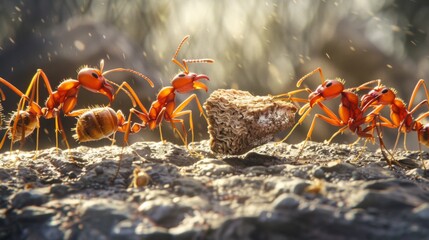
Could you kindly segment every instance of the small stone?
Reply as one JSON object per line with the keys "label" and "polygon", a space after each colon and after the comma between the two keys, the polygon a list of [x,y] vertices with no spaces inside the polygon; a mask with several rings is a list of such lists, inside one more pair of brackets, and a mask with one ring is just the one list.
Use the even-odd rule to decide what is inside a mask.
{"label": "small stone", "polygon": [[261,166],[251,166],[253,167],[248,167],[244,169],[244,173],[249,174],[253,176],[257,176],[267,174],[267,167]]}
{"label": "small stone", "polygon": [[370,182],[363,185],[363,189],[354,194],[349,197],[349,201],[353,208],[362,208],[367,209],[372,208],[380,210],[382,209],[397,210],[408,210],[428,201],[429,197],[426,192],[419,187],[414,183],[410,181],[392,179],[388,180],[379,180]]}
{"label": "small stone", "polygon": [[300,200],[299,197],[294,194],[289,194],[285,193],[283,194],[282,194],[275,199],[272,204],[273,208],[277,210],[282,209],[296,209],[299,205]]}
{"label": "small stone", "polygon": [[355,172],[352,174],[357,175],[359,175],[361,179],[373,180],[382,179],[388,179],[394,177],[394,175],[392,171],[388,169],[382,168],[379,164],[375,163],[371,163],[373,164],[369,164],[366,166],[361,168],[357,168]]}
{"label": "small stone", "polygon": [[83,226],[82,232],[82,236],[92,236],[96,233],[101,234],[108,236],[111,234],[112,230],[117,223],[124,220],[128,218],[131,214],[127,205],[124,205],[123,201],[112,200],[98,199],[90,200],[83,203],[81,207],[78,209],[78,213],[81,215],[79,223]]}
{"label": "small stone", "polygon": [[6,180],[10,178],[10,174],[4,169],[0,169],[0,180],[2,181]]}
{"label": "small stone", "polygon": [[68,177],[71,179],[73,179],[77,178],[78,175],[74,172],[73,171],[68,173]]}
{"label": "small stone", "polygon": [[338,174],[351,174],[356,168],[354,165],[347,163],[338,162],[331,165],[330,166],[322,167],[320,168],[325,172],[334,172]]}
{"label": "small stone", "polygon": [[54,210],[43,207],[35,206],[28,206],[20,210],[17,211],[17,220],[22,221],[34,222],[45,221],[56,214]]}
{"label": "small stone", "polygon": [[325,172],[322,168],[318,167],[320,168],[316,168],[313,173],[313,177],[320,179],[324,179],[325,177]]}
{"label": "small stone", "polygon": [[96,166],[94,170],[97,176],[102,175],[104,172],[104,170],[102,166]]}
{"label": "small stone", "polygon": [[185,218],[185,216],[190,209],[191,208],[181,206],[177,204],[169,202],[148,201],[143,203],[142,203],[138,209],[138,211],[142,213],[158,225],[166,228],[170,228],[178,226],[181,221]]}
{"label": "small stone", "polygon": [[48,201],[48,197],[42,193],[38,191],[34,190],[26,190],[19,192],[12,196],[11,199],[11,204],[13,208],[17,208],[19,209],[28,206],[34,205],[38,206],[43,204],[47,202]]}
{"label": "small stone", "polygon": [[407,176],[418,177],[426,177],[427,175],[427,171],[423,170],[425,169],[419,168],[413,168],[415,169],[408,170],[406,173]]}
{"label": "small stone", "polygon": [[66,185],[60,184],[55,184],[51,186],[50,193],[54,195],[56,197],[63,197],[67,195],[69,191],[70,188]]}
{"label": "small stone", "polygon": [[427,221],[429,220],[429,203],[424,203],[414,209],[413,208],[413,213],[420,218]]}
{"label": "small stone", "polygon": [[302,195],[306,190],[309,185],[310,187],[310,184],[306,182],[300,182],[296,183],[296,184],[292,186],[291,191],[291,192],[296,194],[298,195]]}
{"label": "small stone", "polygon": [[231,165],[229,165],[222,161],[215,159],[204,159],[194,164],[194,166],[198,171],[201,175],[214,176],[220,176],[228,174],[233,173],[234,169]]}
{"label": "small stone", "polygon": [[130,220],[126,219],[126,220],[121,221],[117,224],[115,226],[113,230],[114,238],[117,239],[121,238],[122,239],[130,239],[135,238],[135,229],[136,227],[134,222]]}

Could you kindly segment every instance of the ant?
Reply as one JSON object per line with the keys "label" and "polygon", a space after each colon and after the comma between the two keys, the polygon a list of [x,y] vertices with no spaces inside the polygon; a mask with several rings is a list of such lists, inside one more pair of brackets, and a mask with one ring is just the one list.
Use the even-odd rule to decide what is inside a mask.
{"label": "ant", "polygon": [[[380,105],[367,114],[365,112],[373,101],[369,101],[366,105],[361,108],[359,106],[359,96],[354,92],[363,89],[368,89],[367,85],[378,82],[379,84],[380,80],[375,80],[369,81],[357,87],[345,89],[343,81],[339,79],[331,80],[325,80],[322,70],[320,67],[300,78],[297,84],[299,88],[305,79],[318,72],[322,83],[313,92],[308,88],[296,90],[288,93],[278,95],[274,97],[290,97],[291,100],[301,102],[307,102],[299,109],[299,114],[302,115],[290,132],[281,142],[285,141],[291,134],[298,125],[300,125],[309,114],[312,108],[317,104],[326,115],[318,114],[314,116],[303,145],[298,155],[300,156],[306,143],[311,137],[316,123],[316,119],[320,119],[334,126],[341,127],[338,131],[332,135],[330,139],[326,142],[330,143],[334,137],[348,129],[357,134],[359,139],[362,138],[373,140],[372,130],[376,128],[375,121],[376,117],[384,106]],[[341,103],[339,107],[339,114],[338,116],[323,103],[324,101],[338,97],[341,96]],[[306,90],[309,93],[308,100],[291,97],[292,95]],[[362,127],[363,124],[371,124],[363,129]]]}
{"label": "ant", "polygon": [[[135,114],[142,122],[142,124],[135,123],[132,128],[132,132],[138,132],[142,128],[148,127],[152,130],[159,126],[161,141],[164,141],[162,134],[161,123],[163,119],[168,122],[170,122],[174,131],[178,133],[183,142],[187,147],[188,143],[187,138],[187,133],[183,119],[177,118],[184,115],[189,115],[190,128],[192,136],[192,143],[194,140],[194,135],[192,115],[192,110],[183,110],[194,98],[196,102],[201,115],[207,120],[200,102],[196,94],[192,94],[176,107],[176,93],[186,93],[193,90],[204,89],[207,93],[208,89],[207,86],[199,80],[209,80],[208,76],[202,74],[198,74],[190,72],[188,67],[188,63],[212,63],[215,61],[211,59],[183,59],[181,63],[177,60],[177,56],[182,46],[189,37],[187,34],[180,43],[175,53],[172,58],[172,62],[179,66],[182,71],[175,76],[171,82],[171,86],[164,87],[159,92],[156,99],[148,110],[140,103],[139,104],[141,111],[135,109],[131,109],[131,112]],[[177,122],[182,126],[183,136],[176,126]]]}
{"label": "ant", "polygon": [[[120,155],[117,169],[115,174],[111,181],[112,184],[119,173],[123,150],[128,143],[129,133],[135,133],[135,128],[131,128],[131,119],[132,113],[130,110],[127,120],[121,110],[116,111],[107,105],[106,107],[99,107],[74,110],[74,114],[79,117],[77,119],[76,127],[72,129],[76,133],[72,136],[79,142],[97,141],[104,138],[108,138],[112,141],[112,145],[115,141],[114,136],[118,131],[124,133],[122,150]],[[114,96],[121,90],[127,93],[133,103],[133,106],[140,105],[138,106],[144,108],[142,104],[134,90],[127,82],[123,82],[119,87]],[[138,132],[141,127],[140,125],[137,129]]]}
{"label": "ant", "polygon": [[77,97],[80,86],[92,92],[99,93],[106,96],[109,100],[110,104],[114,99],[114,89],[112,85],[119,87],[119,85],[107,79],[104,75],[114,72],[129,72],[141,77],[149,83],[151,87],[154,87],[153,82],[146,76],[132,69],[118,68],[113,69],[103,72],[104,66],[104,60],[100,59],[100,68],[95,68],[84,66],[78,71],[77,79],[67,79],[59,84],[56,91],[52,91],[49,82],[45,81],[49,94],[49,96],[45,103],[46,107],[43,114],[48,118],[52,117],[57,111],[62,110],[65,115],[70,116],[77,116],[79,113],[74,114],[72,111],[77,103]]}
{"label": "ant", "polygon": [[[412,116],[416,111],[424,105],[429,106],[428,100],[429,98],[429,93],[424,80],[420,79],[415,86],[413,91],[407,109],[405,102],[401,99],[396,97],[396,93],[394,90],[382,85],[379,85],[369,92],[362,96],[362,105],[389,105],[390,109],[390,120],[384,117],[380,116],[381,123],[378,125],[385,127],[399,129],[393,150],[396,149],[401,132],[404,133],[404,147],[408,152],[406,145],[406,134],[414,130],[417,134],[419,145],[420,158],[422,162],[422,166],[426,169],[422,156],[421,143],[429,147],[429,124],[423,125],[420,121],[424,118],[429,116],[429,112],[425,112],[414,120]],[[426,98],[413,107],[413,103],[418,91],[421,87],[423,86],[426,96]]]}
{"label": "ant", "polygon": [[[19,96],[21,97],[18,106],[17,111],[12,114],[9,120],[6,132],[0,143],[0,150],[3,146],[7,136],[11,139],[11,144],[10,151],[12,151],[13,143],[20,141],[23,146],[24,139],[33,133],[37,127],[37,140],[39,136],[39,121],[40,117],[44,116],[42,107],[38,103],[39,99],[38,92],[38,83],[40,76],[47,80],[47,78],[43,71],[39,69],[34,76],[30,84],[25,93],[22,92],[13,85],[4,79],[0,77],[0,82],[6,86]],[[61,124],[56,121],[56,128],[60,130],[63,133]],[[36,141],[36,152],[38,149],[38,141]],[[3,100],[5,98],[2,90]],[[35,83],[36,88],[32,88]],[[65,135],[62,134],[65,141]]]}

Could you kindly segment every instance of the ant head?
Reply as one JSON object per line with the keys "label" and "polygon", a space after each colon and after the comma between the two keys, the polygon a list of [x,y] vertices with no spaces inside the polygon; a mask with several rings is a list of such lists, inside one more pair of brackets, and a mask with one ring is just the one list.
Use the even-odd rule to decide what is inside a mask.
{"label": "ant head", "polygon": [[198,81],[205,79],[205,80],[209,80],[208,76],[204,75],[205,74],[187,73],[181,72],[174,77],[171,83],[173,87],[177,92],[182,93],[183,93],[198,89],[202,89],[206,91],[207,93],[208,89],[207,86],[203,83]]}
{"label": "ant head", "polygon": [[309,95],[310,106],[312,107],[318,102],[334,98],[338,96],[343,92],[344,88],[344,83],[337,79],[335,80],[327,80],[323,82],[323,84],[318,86],[316,90]]}
{"label": "ant head", "polygon": [[113,100],[114,90],[112,86],[108,83],[103,75],[102,71],[96,68],[83,67],[78,73],[78,75],[77,79],[82,86],[86,89],[93,92],[100,93],[108,97],[110,102]]}
{"label": "ant head", "polygon": [[364,109],[366,107],[364,106],[375,105],[387,105],[391,104],[395,101],[396,97],[395,91],[384,86],[380,86],[375,88],[363,96],[361,100],[361,105]]}

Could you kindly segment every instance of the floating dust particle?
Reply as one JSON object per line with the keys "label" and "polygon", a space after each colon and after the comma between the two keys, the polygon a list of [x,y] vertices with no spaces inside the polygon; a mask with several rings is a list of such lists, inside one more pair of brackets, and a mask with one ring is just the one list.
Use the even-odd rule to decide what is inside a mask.
{"label": "floating dust particle", "polygon": [[207,113],[209,125],[208,130],[210,137],[210,147],[213,152],[224,154],[234,154],[232,155],[242,154],[273,139],[275,133],[282,131],[290,127],[294,124],[295,114],[297,110],[296,106],[291,102],[284,99],[277,99],[271,96],[254,96],[248,92],[232,89],[220,89],[213,92],[204,104]]}
{"label": "floating dust particle", "polygon": [[392,69],[393,67],[393,66],[389,64],[385,65],[388,67],[386,68]]}
{"label": "floating dust particle", "polygon": [[74,42],[74,46],[75,46],[77,50],[82,51],[86,50],[85,49],[85,45],[82,41],[78,40],[75,40]]}
{"label": "floating dust particle", "polygon": [[330,55],[327,53],[324,54],[326,55],[328,59],[331,59]]}

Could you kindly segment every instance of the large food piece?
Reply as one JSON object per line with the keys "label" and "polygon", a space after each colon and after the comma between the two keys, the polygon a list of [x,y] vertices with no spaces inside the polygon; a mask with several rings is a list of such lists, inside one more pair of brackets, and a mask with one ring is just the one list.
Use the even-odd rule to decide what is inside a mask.
{"label": "large food piece", "polygon": [[220,89],[213,92],[204,104],[207,113],[209,124],[208,129],[210,136],[210,146],[212,151],[217,153],[237,155],[242,154],[257,146],[264,144],[272,140],[275,133],[285,130],[293,125],[297,108],[294,104],[283,99],[276,99],[271,96],[254,96],[247,91],[243,91],[231,89]]}

